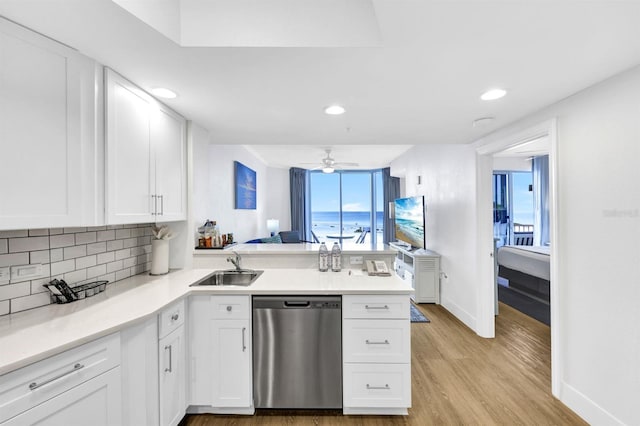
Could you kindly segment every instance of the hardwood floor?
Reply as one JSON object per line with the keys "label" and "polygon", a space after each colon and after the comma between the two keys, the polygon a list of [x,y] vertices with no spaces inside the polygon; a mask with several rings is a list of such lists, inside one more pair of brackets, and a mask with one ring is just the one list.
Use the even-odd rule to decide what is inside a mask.
{"label": "hardwood floor", "polygon": [[501,303],[500,314],[496,320],[496,339],[484,339],[479,337],[439,305],[418,305],[432,323],[412,323],[412,406],[408,416],[344,416],[339,412],[313,412],[259,410],[255,416],[192,415],[185,418],[181,424],[187,426],[232,425],[401,425],[515,425],[587,425],[584,421],[551,395],[550,372],[550,331],[549,327]]}

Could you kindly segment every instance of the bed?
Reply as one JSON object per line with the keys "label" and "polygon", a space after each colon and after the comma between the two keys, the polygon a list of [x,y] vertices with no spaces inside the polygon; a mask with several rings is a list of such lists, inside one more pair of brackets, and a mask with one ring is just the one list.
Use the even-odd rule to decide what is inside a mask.
{"label": "bed", "polygon": [[549,302],[550,286],[550,254],[548,246],[520,246],[507,245],[498,248],[497,255],[498,271],[498,275],[509,280],[509,287],[536,298]]}

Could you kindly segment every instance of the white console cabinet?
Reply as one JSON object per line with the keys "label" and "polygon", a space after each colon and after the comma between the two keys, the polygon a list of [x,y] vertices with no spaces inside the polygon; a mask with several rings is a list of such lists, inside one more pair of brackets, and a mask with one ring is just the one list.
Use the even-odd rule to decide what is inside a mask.
{"label": "white console cabinet", "polygon": [[390,242],[390,245],[397,250],[395,262],[395,270],[397,275],[411,285],[415,291],[414,299],[416,303],[440,303],[440,254],[429,250],[417,249],[412,250]]}

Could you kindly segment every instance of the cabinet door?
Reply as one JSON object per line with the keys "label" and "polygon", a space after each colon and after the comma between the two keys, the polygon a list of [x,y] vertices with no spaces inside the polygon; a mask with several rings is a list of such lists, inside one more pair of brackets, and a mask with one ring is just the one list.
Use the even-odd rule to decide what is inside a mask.
{"label": "cabinet door", "polygon": [[[83,176],[82,151],[97,140],[82,140],[81,135],[94,134],[87,126],[94,126],[93,111],[85,111],[82,106],[86,99],[95,98],[93,61],[55,42],[0,18],[0,61],[1,67],[0,90],[0,158],[4,159],[0,172],[0,229],[16,229],[76,226],[89,223],[83,220],[83,202],[90,206],[95,199],[82,200],[82,183],[93,179]],[[91,171],[95,176],[95,167]]]}
{"label": "cabinet door", "polygon": [[249,326],[249,320],[221,320],[213,319],[211,328],[213,336],[212,340],[213,354],[212,361],[214,370],[212,379],[213,393],[212,406],[217,407],[252,407],[252,383],[251,332]]}
{"label": "cabinet door", "polygon": [[434,258],[416,258],[414,268],[415,273],[414,282],[415,280],[416,300],[419,303],[439,303],[439,273],[438,260]]}
{"label": "cabinet door", "polygon": [[157,200],[151,196],[155,194],[154,168],[150,135],[150,103],[152,99],[144,92],[111,70],[106,69],[106,142],[107,162],[106,166],[107,220],[108,224],[141,223],[153,221]]}
{"label": "cabinet door", "polygon": [[155,174],[156,184],[155,193],[158,198],[158,204],[156,222],[186,220],[186,204],[187,200],[186,193],[186,123],[184,118],[162,105],[152,112],[151,131],[151,139],[155,156]]}
{"label": "cabinet door", "polygon": [[159,360],[160,426],[177,425],[184,416],[186,407],[185,396],[185,374],[184,327],[180,327],[159,341]]}
{"label": "cabinet door", "polygon": [[65,392],[21,414],[10,419],[2,425],[8,426],[33,424],[52,425],[83,425],[102,426],[121,424],[121,413],[120,368],[116,367]]}

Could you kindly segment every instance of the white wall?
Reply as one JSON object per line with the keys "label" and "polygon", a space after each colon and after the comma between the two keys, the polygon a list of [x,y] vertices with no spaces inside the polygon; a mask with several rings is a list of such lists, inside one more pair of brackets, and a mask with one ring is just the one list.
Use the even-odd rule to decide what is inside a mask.
{"label": "white wall", "polygon": [[590,88],[498,132],[485,140],[490,142],[557,116],[557,155],[558,185],[557,240],[553,242],[559,276],[558,282],[552,282],[552,286],[558,286],[558,300],[553,300],[559,311],[557,323],[551,325],[558,336],[559,365],[554,365],[560,376],[559,398],[591,424],[640,424],[640,298],[640,134],[640,69],[637,68]]}
{"label": "white wall", "polygon": [[268,195],[266,201],[266,214],[269,219],[279,219],[279,231],[284,231],[291,230],[290,211],[290,196],[289,173],[289,169],[271,168],[267,168],[267,174],[268,188],[266,188]]}
{"label": "white wall", "polygon": [[532,162],[530,158],[524,157],[493,157],[493,170],[498,171],[513,171],[532,172]]}
{"label": "white wall", "polygon": [[[441,280],[441,304],[477,333],[478,299],[477,287],[476,228],[476,159],[475,150],[469,146],[451,145],[425,145],[414,147],[391,163],[391,175],[404,174],[404,190],[400,190],[404,196],[424,195],[427,209],[426,222],[426,247],[441,254],[441,269],[448,277]],[[421,176],[422,184],[417,186],[417,176]]]}

